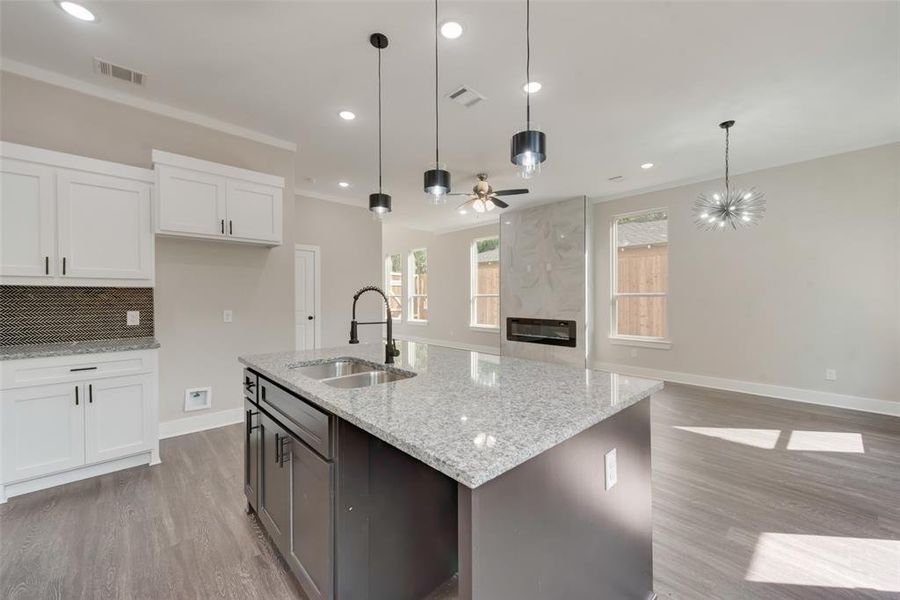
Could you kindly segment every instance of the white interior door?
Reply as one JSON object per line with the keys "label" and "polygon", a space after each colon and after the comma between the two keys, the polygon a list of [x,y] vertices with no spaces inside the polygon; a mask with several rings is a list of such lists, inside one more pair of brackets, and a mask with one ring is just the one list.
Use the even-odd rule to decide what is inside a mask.
{"label": "white interior door", "polygon": [[54,210],[53,169],[44,166],[3,158],[0,162],[0,274],[8,276],[46,276],[55,274],[55,237],[53,220]]}
{"label": "white interior door", "polygon": [[318,337],[318,301],[319,294],[318,285],[319,279],[317,271],[318,265],[317,257],[318,249],[296,248],[295,253],[295,346],[297,351],[313,349],[317,347],[319,342]]}
{"label": "white interior door", "polygon": [[152,375],[138,375],[98,380],[84,385],[86,397],[86,414],[85,421],[86,459],[88,463],[104,461],[145,451],[150,448],[152,409],[151,395],[152,391]]}
{"label": "white interior door", "polygon": [[2,397],[2,418],[3,434],[2,439],[3,481],[11,482],[62,471],[83,465],[85,461],[84,444],[84,397],[82,384],[56,384],[3,391]]}
{"label": "white interior door", "polygon": [[67,261],[63,276],[91,278],[152,279],[153,249],[153,235],[151,223],[150,187],[148,183],[84,172],[59,170],[57,175],[58,237],[60,259]]}

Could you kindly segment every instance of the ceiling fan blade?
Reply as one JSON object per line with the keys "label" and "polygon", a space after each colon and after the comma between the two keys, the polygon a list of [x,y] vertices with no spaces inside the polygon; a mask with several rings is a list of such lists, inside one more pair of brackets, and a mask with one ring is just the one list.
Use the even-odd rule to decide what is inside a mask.
{"label": "ceiling fan blade", "polygon": [[493,195],[490,199],[493,204],[497,207],[501,209],[506,209],[509,205],[509,204],[505,202],[494,196]]}
{"label": "ceiling fan blade", "polygon": [[470,199],[464,202],[457,207],[457,211],[462,210],[467,210],[473,206],[477,199],[478,198],[470,198]]}
{"label": "ceiling fan blade", "polygon": [[458,193],[453,193],[445,194],[448,196],[470,196],[473,194],[470,192],[456,192]]}
{"label": "ceiling fan blade", "polygon": [[504,190],[498,190],[493,192],[493,195],[498,196],[516,195],[529,193],[529,189],[508,189]]}

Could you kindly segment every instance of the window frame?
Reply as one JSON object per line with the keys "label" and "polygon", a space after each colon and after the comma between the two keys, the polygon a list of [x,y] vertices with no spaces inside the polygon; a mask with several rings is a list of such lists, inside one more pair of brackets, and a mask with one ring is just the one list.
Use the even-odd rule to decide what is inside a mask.
{"label": "window frame", "polygon": [[[404,301],[402,293],[404,288],[404,273],[402,259],[402,251],[400,252],[389,252],[384,256],[383,269],[383,280],[384,290],[389,300],[390,306],[390,299],[396,299],[400,308],[399,316],[395,317],[392,316],[392,320],[396,322],[402,321],[404,310]],[[390,277],[391,270],[389,265],[393,256],[398,256],[400,259],[400,279],[401,295],[396,295],[391,292]]]}
{"label": "window frame", "polygon": [[[610,246],[609,331],[608,338],[611,344],[660,349],[670,349],[672,344],[669,334],[668,298],[669,294],[669,286],[668,275],[666,283],[667,291],[657,292],[618,293],[618,241],[617,222],[622,219],[657,212],[661,212],[666,215],[667,235],[668,240],[668,219],[670,211],[667,207],[657,207],[622,213],[611,216],[610,223]],[[617,299],[629,297],[662,297],[666,299],[664,313],[664,335],[660,337],[627,335],[618,333]],[[667,254],[667,263],[671,255]],[[667,240],[667,244],[671,250],[670,244]]]}
{"label": "window frame", "polygon": [[476,300],[480,297],[496,297],[499,303],[500,293],[492,294],[479,294],[477,288],[477,246],[479,242],[496,239],[499,247],[500,235],[494,235],[473,239],[470,245],[469,259],[470,277],[470,314],[469,327],[474,330],[492,332],[500,332],[500,326],[499,319],[496,326],[477,323],[476,316]]}
{"label": "window frame", "polygon": [[422,297],[426,299],[426,304],[428,299],[427,286],[425,294],[414,294],[415,276],[415,253],[420,251],[425,252],[426,262],[426,277],[428,273],[428,250],[426,246],[409,250],[407,254],[407,291],[406,298],[407,302],[406,319],[406,323],[410,324],[427,325],[429,319],[417,319],[413,318],[414,309],[413,311],[414,303],[413,298],[417,298]]}

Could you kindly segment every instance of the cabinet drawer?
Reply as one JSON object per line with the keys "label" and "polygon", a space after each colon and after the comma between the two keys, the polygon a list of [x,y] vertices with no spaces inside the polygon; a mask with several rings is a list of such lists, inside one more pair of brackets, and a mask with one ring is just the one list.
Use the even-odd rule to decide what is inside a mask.
{"label": "cabinet drawer", "polygon": [[137,374],[155,371],[156,357],[156,350],[141,350],[113,353],[75,355],[7,361],[0,365],[2,376],[2,388],[7,389],[27,386],[81,381],[114,376]]}
{"label": "cabinet drawer", "polygon": [[333,455],[332,448],[332,417],[300,398],[288,392],[265,379],[259,378],[260,403],[264,409],[270,408],[275,410],[276,417],[279,413],[287,418],[281,420],[283,425],[299,438],[323,456],[330,459]]}

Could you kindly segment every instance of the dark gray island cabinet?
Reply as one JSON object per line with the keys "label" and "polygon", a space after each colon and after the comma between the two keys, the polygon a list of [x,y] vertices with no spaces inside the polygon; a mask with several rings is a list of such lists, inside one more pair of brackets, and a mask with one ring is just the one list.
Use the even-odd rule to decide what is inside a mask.
{"label": "dark gray island cabinet", "polygon": [[[382,345],[360,345],[302,352],[242,356],[245,409],[245,489],[248,505],[311,600],[423,600],[439,588],[441,600],[646,600],[653,597],[650,467],[650,395],[663,387],[660,382],[567,366],[403,342],[395,365],[382,366]],[[362,387],[351,387],[308,375],[337,365],[388,371]],[[370,372],[337,378],[344,382],[370,376]]]}

